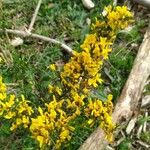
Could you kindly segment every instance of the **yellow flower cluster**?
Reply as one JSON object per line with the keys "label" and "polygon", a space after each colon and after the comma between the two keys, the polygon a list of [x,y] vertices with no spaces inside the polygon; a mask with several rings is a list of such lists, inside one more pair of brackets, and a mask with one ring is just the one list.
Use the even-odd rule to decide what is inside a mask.
{"label": "yellow flower cluster", "polygon": [[96,22],[94,24],[93,23],[91,28],[94,32],[98,33],[98,35],[102,37],[106,37],[108,39],[106,40],[114,41],[115,38],[118,31],[119,31],[126,28],[127,26],[133,22],[133,15],[128,9],[126,6],[118,6],[114,7],[110,5],[111,6],[105,7],[104,12],[106,14],[102,17],[104,18],[103,21],[99,20],[96,19]]}
{"label": "yellow flower cluster", "polygon": [[107,16],[106,16],[108,21],[107,22],[107,23],[112,29],[113,30],[123,29],[127,27],[129,24],[130,23],[134,22],[133,21],[131,18],[133,17],[131,13],[132,12],[129,12],[126,6],[117,6],[116,8],[112,8],[112,6],[110,6],[105,9],[107,12]]}
{"label": "yellow flower cluster", "polygon": [[2,81],[2,76],[0,76],[0,101],[3,101],[6,97],[6,86]]}
{"label": "yellow flower cluster", "polygon": [[[98,87],[103,81],[100,73],[104,60],[108,58],[108,54],[112,51],[111,47],[113,43],[117,33],[121,29],[126,28],[128,24],[132,22],[132,15],[125,6],[121,7],[119,6],[115,8],[110,6],[104,9],[108,13],[105,17],[104,21],[100,21],[96,20],[96,23],[92,25],[92,33],[86,36],[85,40],[81,46],[82,51],[78,53],[78,52],[74,51],[72,56],[69,62],[64,65],[63,70],[60,74],[61,85],[58,86],[57,84],[54,85],[50,84],[48,88],[50,93],[54,96],[58,97],[57,104],[61,103],[61,107],[57,110],[53,110],[53,114],[55,117],[55,123],[51,129],[55,128],[55,129],[60,130],[58,138],[61,138],[56,140],[56,147],[59,148],[64,141],[70,139],[72,130],[68,125],[70,121],[74,119],[80,115],[84,115],[87,119],[89,124],[94,124],[96,120],[99,120],[101,129],[102,127],[106,133],[108,139],[112,141],[112,130],[115,128],[111,120],[111,116],[113,107],[111,100],[112,100],[112,95],[108,95],[107,99],[104,103],[102,100],[93,98],[91,97],[91,93],[93,89]],[[40,141],[36,136],[35,138],[39,141],[41,145],[44,144],[49,144],[50,140],[45,141]],[[53,64],[48,67],[53,71],[56,72],[56,66]],[[55,103],[57,101],[53,98],[51,103]],[[31,130],[40,131],[36,127]],[[114,20],[118,24],[113,26]],[[114,15],[117,15],[116,21],[115,19]],[[47,126],[45,122],[43,126]],[[123,14],[121,8],[122,8],[124,12]],[[54,131],[50,130],[49,133]]]}
{"label": "yellow flower cluster", "polygon": [[22,95],[21,94],[21,99],[16,99],[16,102],[17,104],[14,109],[11,113],[16,112],[15,121],[13,121],[12,126],[10,129],[13,130],[17,129],[20,125],[23,125],[24,128],[28,128],[30,124],[31,116],[34,112],[31,106],[29,106],[30,101],[26,100],[24,96]]}
{"label": "yellow flower cluster", "polygon": [[[56,149],[60,149],[62,144],[66,142],[71,139],[72,133],[75,129],[71,124],[77,117],[81,115],[86,118],[87,121],[84,126],[88,125],[92,126],[98,121],[100,126],[106,133],[107,138],[112,141],[112,132],[114,128],[111,118],[112,111],[113,107],[112,100],[112,95],[109,94],[105,101],[103,101],[97,97],[96,98],[92,96],[92,92],[97,89],[98,85],[102,83],[103,81],[101,77],[101,70],[104,60],[108,59],[108,56],[112,49],[111,47],[113,43],[117,33],[121,29],[126,28],[128,24],[132,22],[132,15],[125,6],[122,7],[118,6],[113,8],[112,6],[105,7],[106,14],[101,22],[97,20],[92,26],[91,34],[87,35],[82,45],[80,46],[82,50],[81,52],[74,51],[73,54],[68,63],[65,64],[62,71],[59,71],[59,76],[60,78],[58,82],[49,84],[48,89],[50,96],[50,100],[45,100],[43,104],[33,111],[33,108],[29,105],[30,103],[22,94],[21,99],[17,99],[15,95],[11,94],[7,97],[6,90],[6,85],[2,81],[2,77],[0,77],[0,115],[7,119],[11,120],[12,122],[11,130],[14,130],[20,126],[24,127],[29,129],[31,133],[33,138],[37,140],[39,143],[40,148],[44,148],[45,146],[50,145],[54,146]],[[49,67],[53,72],[58,74],[57,68],[55,64],[51,64]]]}
{"label": "yellow flower cluster", "polygon": [[94,120],[99,120],[100,122],[100,127],[106,132],[106,136],[111,142],[113,138],[112,130],[113,132],[114,126],[112,122],[112,119],[110,114],[112,114],[113,105],[111,101],[112,101],[112,97],[113,98],[111,94],[109,94],[107,98],[107,102],[103,102],[99,99],[89,99],[89,103],[88,104],[86,109],[85,107],[85,111],[84,109],[86,116],[88,116],[90,119],[88,121],[89,124],[94,124],[92,123],[96,121]]}
{"label": "yellow flower cluster", "polygon": [[21,99],[16,99],[16,96],[13,94],[11,94],[7,95],[7,90],[6,85],[2,82],[2,78],[0,75],[0,96],[1,94],[0,101],[0,116],[2,116],[6,119],[10,120],[11,119],[13,120],[12,125],[10,129],[10,130],[14,130],[18,128],[18,127],[22,125],[25,129],[26,128],[29,126],[30,122],[30,117],[33,112],[33,108],[28,105],[29,101],[24,99],[26,98],[22,95],[21,94]]}
{"label": "yellow flower cluster", "polygon": [[40,106],[38,109],[39,114],[36,118],[32,118],[32,122],[30,128],[31,133],[33,138],[37,139],[37,141],[39,141],[41,147],[45,144],[50,145],[51,143],[51,137],[54,133],[58,132],[59,134],[59,136],[56,142],[56,143],[55,147],[58,148],[61,146],[60,143],[65,142],[65,141],[70,139],[70,130],[73,130],[73,127],[69,126],[68,123],[70,119],[67,116],[65,110],[64,112],[62,108],[63,106],[64,100],[58,101],[54,95],[53,94],[53,99],[49,104],[45,103],[46,109],[43,113],[43,110]]}

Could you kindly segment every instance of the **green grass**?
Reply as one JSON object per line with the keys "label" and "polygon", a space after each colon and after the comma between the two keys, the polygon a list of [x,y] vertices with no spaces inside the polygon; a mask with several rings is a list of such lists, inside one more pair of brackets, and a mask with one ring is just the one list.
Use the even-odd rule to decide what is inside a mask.
{"label": "green grass", "polygon": [[131,146],[132,140],[128,138],[126,138],[119,144],[118,149],[119,150],[131,150]]}
{"label": "green grass", "polygon": [[142,141],[147,142],[145,143],[150,144],[150,131],[148,131],[143,133],[142,132],[140,139],[141,137]]}

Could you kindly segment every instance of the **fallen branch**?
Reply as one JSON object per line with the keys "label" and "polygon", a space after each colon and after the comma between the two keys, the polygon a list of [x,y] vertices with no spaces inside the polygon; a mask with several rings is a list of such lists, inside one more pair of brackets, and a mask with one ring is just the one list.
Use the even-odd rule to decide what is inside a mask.
{"label": "fallen branch", "polygon": [[41,5],[42,1],[43,0],[39,0],[34,13],[32,18],[31,22],[27,31],[30,32],[32,31],[36,18]]}
{"label": "fallen branch", "polygon": [[[149,77],[150,73],[150,29],[150,25],[144,37],[143,43],[142,43],[140,47],[136,58],[134,62],[133,67],[130,74],[125,86],[124,87],[120,97],[115,107],[112,117],[113,118],[113,122],[117,124],[122,123],[123,123],[124,120],[127,123],[134,114],[136,109],[144,87],[147,79]],[[79,149],[80,150],[101,150],[105,148],[108,143],[109,142],[105,139],[105,135],[102,129],[98,128],[97,128],[83,144]]]}
{"label": "fallen branch", "polygon": [[62,43],[61,42],[51,38],[44,36],[36,34],[23,31],[18,30],[6,29],[4,30],[0,29],[0,32],[4,32],[4,31],[8,33],[16,35],[22,37],[30,37],[34,39],[34,38],[37,39],[47,42],[53,43],[54,44],[58,44],[59,45],[70,54],[72,54],[72,49],[68,46],[66,44]]}

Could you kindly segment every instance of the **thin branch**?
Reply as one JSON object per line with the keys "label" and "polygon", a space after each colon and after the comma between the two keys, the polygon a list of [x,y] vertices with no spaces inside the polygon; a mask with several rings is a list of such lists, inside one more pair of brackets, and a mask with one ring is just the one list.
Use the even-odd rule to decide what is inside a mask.
{"label": "thin branch", "polygon": [[37,34],[27,32],[18,30],[6,29],[5,30],[1,29],[0,28],[0,32],[4,32],[4,31],[8,33],[9,33],[22,37],[30,37],[34,39],[34,38],[37,39],[41,40],[55,44],[58,44],[59,45],[70,54],[72,54],[72,48],[71,48],[65,44],[61,42],[51,38]]}
{"label": "thin branch", "polygon": [[43,0],[39,0],[34,13],[32,18],[31,22],[27,31],[30,32],[32,31],[36,18],[41,5],[42,1]]}
{"label": "thin branch", "polygon": [[13,86],[19,86],[19,84],[17,83],[6,83],[7,88],[8,87]]}

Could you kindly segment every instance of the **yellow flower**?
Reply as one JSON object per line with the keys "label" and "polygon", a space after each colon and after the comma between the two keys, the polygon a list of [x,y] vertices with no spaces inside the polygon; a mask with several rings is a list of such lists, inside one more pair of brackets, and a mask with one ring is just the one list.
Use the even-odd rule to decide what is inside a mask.
{"label": "yellow flower", "polygon": [[109,94],[107,98],[109,102],[110,101],[113,99],[113,95],[111,94]]}
{"label": "yellow flower", "polygon": [[85,87],[83,90],[83,91],[86,95],[89,91],[90,90]]}
{"label": "yellow flower", "polygon": [[6,92],[6,86],[2,81],[2,76],[0,76],[0,92]]}
{"label": "yellow flower", "polygon": [[56,65],[55,64],[51,64],[50,66],[49,64],[49,69],[53,71],[56,71]]}
{"label": "yellow flower", "polygon": [[29,101],[25,99],[24,95],[21,95],[21,100],[19,100],[21,101],[17,100],[19,103],[17,109],[19,114],[26,113],[30,116],[34,111],[33,112],[32,106],[31,108],[28,104]]}
{"label": "yellow flower", "polygon": [[132,20],[133,14],[130,12],[129,12],[126,6],[118,6],[114,8],[113,8],[110,6],[106,7],[105,9],[107,13],[107,16],[106,16],[108,20],[108,24],[114,31],[117,30],[123,29],[127,27],[129,23],[131,23],[134,21]]}
{"label": "yellow flower", "polygon": [[45,141],[48,137],[49,139],[49,134],[48,130],[44,129],[46,128],[41,128],[41,134],[45,137]]}
{"label": "yellow flower", "polygon": [[16,125],[18,125],[18,126],[22,123],[22,119],[21,118],[17,118],[16,121]]}
{"label": "yellow flower", "polygon": [[43,115],[43,111],[41,107],[39,105],[38,109],[38,113],[39,111],[40,115]]}
{"label": "yellow flower", "polygon": [[60,134],[60,136],[59,134],[60,139],[64,141],[66,139],[70,139],[70,134],[69,136],[70,131],[66,129],[64,129]]}
{"label": "yellow flower", "polygon": [[4,110],[0,105],[0,116],[2,116],[4,112]]}
{"label": "yellow flower", "polygon": [[24,115],[22,117],[22,121],[24,128],[27,128],[30,122],[29,121],[29,117],[28,117]]}
{"label": "yellow flower", "polygon": [[13,122],[10,128],[11,131],[15,130],[15,129],[19,126],[14,123]]}
{"label": "yellow flower", "polygon": [[5,105],[6,109],[10,108],[14,105],[15,95],[13,94],[14,95],[10,95],[10,97],[9,101],[5,103]]}
{"label": "yellow flower", "polygon": [[57,140],[55,145],[55,149],[58,150],[56,149],[60,149],[61,145],[61,141],[59,140]]}
{"label": "yellow flower", "polygon": [[75,106],[83,106],[84,105],[84,101],[83,101],[85,97],[84,95],[80,95],[82,96],[78,95],[78,93],[74,91],[71,91],[72,97],[74,101],[72,104]]}
{"label": "yellow flower", "polygon": [[62,95],[62,89],[57,86],[56,85],[55,90],[59,95]]}
{"label": "yellow flower", "polygon": [[49,112],[49,116],[50,120],[54,120],[56,118],[57,114],[55,110],[50,110]]}
{"label": "yellow flower", "polygon": [[89,119],[88,122],[88,124],[92,124],[94,120],[93,119]]}
{"label": "yellow flower", "polygon": [[24,112],[25,110],[26,112],[26,108],[22,105],[20,103],[19,107],[20,105],[18,112],[20,114]]}
{"label": "yellow flower", "polygon": [[20,118],[16,118],[16,121],[12,123],[12,125],[10,129],[12,131],[18,128],[22,123],[22,119]]}
{"label": "yellow flower", "polygon": [[6,97],[6,93],[0,93],[0,100],[4,100]]}
{"label": "yellow flower", "polygon": [[52,93],[54,88],[50,83],[48,86],[48,92],[51,93]]}
{"label": "yellow flower", "polygon": [[75,103],[72,103],[70,99],[66,99],[67,104],[67,108],[75,108],[76,107]]}
{"label": "yellow flower", "polygon": [[0,100],[4,100],[5,99],[7,95],[6,94],[6,90],[7,90],[6,86],[3,82],[2,80],[2,76],[0,76]]}
{"label": "yellow flower", "polygon": [[99,85],[96,83],[96,79],[95,78],[91,78],[89,79],[88,80],[88,84],[89,86],[94,85],[92,86],[97,87]]}
{"label": "yellow flower", "polygon": [[9,119],[13,118],[16,114],[15,112],[9,111],[8,110],[7,115],[4,116],[5,119]]}
{"label": "yellow flower", "polygon": [[96,34],[91,34],[87,35],[84,41],[84,42],[80,47],[87,52],[89,52],[91,49],[92,48],[94,47],[96,40]]}
{"label": "yellow flower", "polygon": [[95,77],[97,82],[101,84],[103,82],[103,78],[102,80],[100,74],[97,74],[96,77]]}
{"label": "yellow flower", "polygon": [[44,143],[44,137],[42,136],[37,136],[36,140],[37,138],[37,140],[40,144],[40,149],[43,145]]}
{"label": "yellow flower", "polygon": [[78,115],[78,117],[81,113],[80,109],[78,108],[76,108],[75,115]]}

